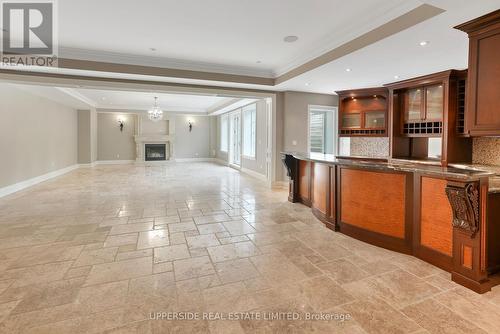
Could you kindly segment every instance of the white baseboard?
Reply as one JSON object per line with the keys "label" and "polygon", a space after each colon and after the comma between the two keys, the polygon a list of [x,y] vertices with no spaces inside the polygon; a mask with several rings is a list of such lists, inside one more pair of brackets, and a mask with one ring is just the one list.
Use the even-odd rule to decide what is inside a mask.
{"label": "white baseboard", "polygon": [[91,168],[96,166],[96,162],[92,162],[94,163],[82,164],[77,165],[80,167],[78,168]]}
{"label": "white baseboard", "polygon": [[2,188],[0,188],[0,198],[11,194],[30,187],[40,183],[62,175],[72,171],[79,168],[81,166],[77,164],[67,167],[38,176],[30,179],[13,184]]}
{"label": "white baseboard", "polygon": [[132,164],[136,162],[135,160],[99,160],[94,163],[94,167],[96,165],[119,165],[128,164]]}
{"label": "white baseboard", "polygon": [[289,186],[289,182],[285,181],[276,181],[272,183],[272,188],[279,189],[281,189],[288,190]]}
{"label": "white baseboard", "polygon": [[214,162],[224,166],[228,166],[230,164],[226,161],[218,158],[214,158]]}
{"label": "white baseboard", "polygon": [[267,181],[267,179],[265,175],[259,173],[249,169],[245,168],[240,168],[240,172],[244,173],[248,175],[263,181]]}
{"label": "white baseboard", "polygon": [[179,158],[175,159],[175,162],[210,162],[214,162],[214,158]]}

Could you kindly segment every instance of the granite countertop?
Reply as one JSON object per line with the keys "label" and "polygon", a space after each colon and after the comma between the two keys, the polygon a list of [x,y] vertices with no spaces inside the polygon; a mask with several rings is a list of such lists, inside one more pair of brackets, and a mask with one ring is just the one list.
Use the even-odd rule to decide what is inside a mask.
{"label": "granite countertop", "polygon": [[[416,172],[431,175],[442,176],[461,180],[470,181],[477,180],[484,177],[489,177],[493,179],[500,174],[500,168],[497,170],[480,165],[452,165],[448,167],[443,167],[435,165],[424,164],[410,161],[406,162],[398,159],[394,160],[386,158],[357,157],[353,158],[345,157],[337,157],[333,155],[314,153],[290,152],[282,152],[283,155],[291,155],[301,160],[306,160],[315,162],[372,169],[389,170],[407,172]],[[493,181],[490,186],[490,191],[497,189],[500,193],[500,177],[497,181]]]}

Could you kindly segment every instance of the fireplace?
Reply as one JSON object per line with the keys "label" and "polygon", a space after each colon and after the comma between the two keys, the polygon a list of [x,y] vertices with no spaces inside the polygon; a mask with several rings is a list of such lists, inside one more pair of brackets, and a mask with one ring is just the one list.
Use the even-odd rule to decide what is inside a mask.
{"label": "fireplace", "polygon": [[145,144],[145,161],[165,161],[166,159],[166,145],[164,144]]}

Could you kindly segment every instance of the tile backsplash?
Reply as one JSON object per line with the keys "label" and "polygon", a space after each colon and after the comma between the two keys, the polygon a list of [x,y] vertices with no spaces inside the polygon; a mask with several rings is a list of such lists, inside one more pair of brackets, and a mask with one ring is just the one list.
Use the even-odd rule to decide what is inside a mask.
{"label": "tile backsplash", "polygon": [[473,163],[477,164],[494,165],[500,165],[500,138],[492,137],[479,137],[473,139]]}
{"label": "tile backsplash", "polygon": [[355,156],[381,157],[389,157],[389,137],[350,137],[350,155]]}
{"label": "tile backsplash", "polygon": [[[351,137],[349,145],[350,151],[349,155],[356,156],[379,157],[385,157],[389,156],[389,138],[385,137]],[[494,165],[500,166],[500,137],[479,137],[473,139],[473,163],[477,164]]]}

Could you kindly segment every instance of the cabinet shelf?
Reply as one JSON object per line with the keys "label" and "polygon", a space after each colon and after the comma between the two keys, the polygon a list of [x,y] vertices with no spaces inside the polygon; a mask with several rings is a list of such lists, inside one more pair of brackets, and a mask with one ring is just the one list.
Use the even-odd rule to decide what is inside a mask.
{"label": "cabinet shelf", "polygon": [[339,96],[339,135],[343,137],[356,136],[387,136],[387,90],[384,88],[371,88],[367,89],[362,89],[336,92]]}

